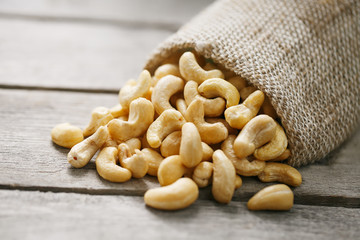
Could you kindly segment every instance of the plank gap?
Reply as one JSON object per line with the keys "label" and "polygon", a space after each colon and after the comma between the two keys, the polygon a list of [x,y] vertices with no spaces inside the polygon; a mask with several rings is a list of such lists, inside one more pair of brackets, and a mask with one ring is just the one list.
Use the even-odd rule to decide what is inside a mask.
{"label": "plank gap", "polygon": [[74,88],[60,87],[55,87],[39,86],[25,85],[27,86],[22,85],[18,85],[0,84],[0,89],[19,90],[25,90],[44,91],[49,91],[66,92],[70,92],[89,93],[95,93],[114,94],[118,94],[120,89],[116,90],[106,89],[102,89],[84,88],[80,88],[72,87]]}

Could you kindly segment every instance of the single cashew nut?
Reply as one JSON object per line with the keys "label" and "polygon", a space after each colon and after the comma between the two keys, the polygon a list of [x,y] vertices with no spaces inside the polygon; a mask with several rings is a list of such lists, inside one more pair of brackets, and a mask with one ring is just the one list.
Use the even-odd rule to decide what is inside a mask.
{"label": "single cashew nut", "polygon": [[223,79],[219,78],[210,78],[212,79],[205,80],[198,88],[199,93],[203,96],[207,98],[219,97],[219,96],[225,99],[226,99],[226,106],[227,108],[238,104],[240,100],[240,94],[236,87],[227,81]]}
{"label": "single cashew nut", "polygon": [[196,60],[196,59],[194,54],[190,52],[186,52],[184,53],[183,53],[179,60],[179,66],[180,72],[184,79],[188,81],[192,80],[198,82],[196,83],[200,84],[206,80],[212,78],[224,78],[223,74],[220,70],[216,69],[208,71],[206,71],[202,68],[200,66]]}
{"label": "single cashew nut", "polygon": [[131,177],[131,172],[127,169],[121,167],[117,165],[116,164],[118,157],[118,151],[116,147],[104,147],[100,152],[97,157],[95,162],[96,164],[96,168],[99,175],[106,180],[113,182],[125,182],[132,178]]}
{"label": "single cashew nut", "polygon": [[110,121],[114,118],[109,109],[104,107],[96,107],[92,112],[91,120],[88,126],[84,129],[83,133],[85,137],[92,135],[100,126],[104,126]]}
{"label": "single cashew nut", "polygon": [[147,174],[151,175],[152,176],[157,176],[158,169],[160,164],[163,160],[164,158],[156,151],[150,148],[144,148],[141,150],[144,154],[145,159],[148,163],[148,169]]}
{"label": "single cashew nut", "polygon": [[257,159],[266,161],[274,159],[278,157],[286,150],[288,143],[286,135],[283,129],[280,125],[280,124],[276,123],[276,131],[275,135],[270,141],[270,142],[263,146],[255,150],[254,155]]}
{"label": "single cashew nut", "polygon": [[157,174],[158,180],[161,186],[165,186],[171,184],[183,176],[186,170],[182,163],[181,157],[178,155],[174,155],[164,159],[160,164],[158,170]]}
{"label": "single cashew nut", "polygon": [[253,118],[256,116],[259,111],[261,106],[263,103],[265,95],[259,90],[258,90],[254,92],[241,104],[227,108],[224,113],[226,121],[228,122],[231,127],[238,129],[242,129],[245,125],[247,123]]}
{"label": "single cashew nut", "polygon": [[154,108],[152,103],[144,98],[138,98],[131,102],[130,107],[129,119],[126,121],[115,119],[111,120],[108,124],[110,134],[115,141],[121,142],[143,135],[153,121],[154,117]]}
{"label": "single cashew nut", "polygon": [[234,149],[235,153],[238,158],[244,158],[254,153],[255,149],[258,148],[268,142],[274,137],[276,130],[276,124],[274,120],[270,117],[266,115],[258,115],[249,121],[243,128],[237,137],[234,142]]}
{"label": "single cashew nut", "polygon": [[236,175],[235,182],[235,189],[237,189],[241,187],[242,185],[242,180],[240,176],[238,175]]}
{"label": "single cashew nut", "polygon": [[152,102],[157,113],[160,114],[165,110],[168,109],[175,109],[171,106],[170,101],[170,97],[176,93],[183,90],[184,86],[184,82],[181,78],[171,75],[167,75],[160,79],[157,83],[153,90],[153,92],[151,98]]}
{"label": "single cashew nut", "polygon": [[214,165],[213,172],[212,193],[215,200],[221,203],[229,203],[231,200],[235,190],[235,186],[236,174],[235,169],[232,163],[226,156],[222,150],[216,150],[213,155],[213,163]]}
{"label": "single cashew nut", "polygon": [[228,131],[224,124],[220,122],[214,123],[213,124],[205,122],[204,117],[204,107],[201,100],[197,99],[195,99],[188,107],[185,116],[186,120],[190,122],[193,122],[197,128],[200,134],[202,141],[208,144],[215,144],[220,142],[227,138],[228,134]]}
{"label": "single cashew nut", "polygon": [[175,131],[170,134],[163,140],[161,145],[160,148],[161,155],[164,157],[166,157],[174,155],[179,155],[180,150],[181,136],[181,131]]}
{"label": "single cashew nut", "polygon": [[247,86],[247,83],[245,79],[239,76],[234,76],[236,77],[232,77],[228,79],[228,82],[235,86],[238,91],[239,91],[240,95],[241,97],[241,95],[240,91]]}
{"label": "single cashew nut", "polygon": [[188,81],[185,86],[184,89],[184,98],[187,105],[187,106],[191,104],[191,102],[195,100],[196,99],[200,99],[203,103],[205,112],[205,116],[214,117],[222,115],[224,111],[225,107],[225,101],[222,97],[218,97],[211,99],[206,98],[200,95],[198,91],[198,85],[199,84],[194,81]]}
{"label": "single cashew nut", "polygon": [[175,131],[180,130],[182,126],[185,122],[185,120],[181,113],[179,111],[172,109],[168,109],[161,113],[161,115],[153,122],[152,122],[147,131],[147,140],[149,144],[152,148],[159,148],[164,138],[171,133]]}
{"label": "single cashew nut", "polygon": [[196,166],[193,172],[192,178],[197,185],[201,188],[208,186],[210,184],[212,175],[213,173],[213,163],[209,162],[202,162]]}
{"label": "single cashew nut", "polygon": [[180,154],[182,162],[185,167],[190,168],[194,167],[200,163],[202,159],[203,152],[202,148],[202,144],[200,135],[196,127],[193,123],[189,122],[186,122],[182,127],[182,129],[181,134],[182,134],[179,154]]}
{"label": "single cashew nut", "polygon": [[167,186],[148,190],[144,196],[144,200],[146,204],[151,207],[163,210],[176,210],[185,208],[191,205],[198,198],[199,192],[198,188],[195,182],[189,178],[181,178],[172,184]]}
{"label": "single cashew nut", "polygon": [[108,139],[109,133],[107,128],[103,126],[100,126],[95,133],[81,142],[73,146],[67,156],[68,161],[73,167],[78,168],[84,167],[86,165],[105,142]]}
{"label": "single cashew nut", "polygon": [[57,125],[52,129],[51,134],[52,141],[56,144],[63,147],[67,148],[71,148],[75,145],[83,141],[84,140],[83,131],[78,127],[71,125],[68,123],[63,123]]}
{"label": "single cashew nut", "polygon": [[264,161],[256,160],[256,159],[250,162],[247,158],[241,158],[243,159],[238,158],[235,154],[233,145],[236,138],[236,136],[234,135],[229,135],[227,139],[223,141],[221,145],[221,149],[225,154],[231,161],[236,169],[236,173],[243,176],[256,176],[261,173],[264,169],[266,164]]}
{"label": "single cashew nut", "polygon": [[302,184],[302,177],[300,173],[294,168],[286,164],[279,163],[267,162],[265,167],[262,173],[259,174],[258,177],[262,182],[272,182],[276,181],[290,185],[296,187]]}
{"label": "single cashew nut", "polygon": [[150,74],[147,70],[143,70],[140,75],[136,84],[130,83],[126,85],[122,88],[121,89],[119,93],[119,101],[122,107],[126,109],[129,108],[131,102],[136,99],[140,97],[145,97],[145,96],[148,92],[151,86],[152,79]]}
{"label": "single cashew nut", "polygon": [[168,64],[164,64],[160,66],[155,70],[154,74],[155,86],[156,86],[157,81],[164,77],[164,76],[171,75],[179,77],[181,77],[181,73],[180,75],[179,67],[175,64],[171,64],[169,62]]}
{"label": "single cashew nut", "polygon": [[259,90],[256,87],[252,86],[247,86],[249,87],[246,87],[240,90],[240,92],[241,100],[244,101],[248,98],[248,96],[257,90]]}
{"label": "single cashew nut", "polygon": [[249,210],[290,210],[293,205],[294,197],[293,193],[289,187],[284,184],[278,184],[276,185],[268,186],[261,190],[257,193],[248,201],[247,206]]}
{"label": "single cashew nut", "polygon": [[129,113],[129,109],[127,108],[122,107],[122,105],[120,104],[118,104],[116,105],[110,109],[110,111],[111,115],[115,118],[124,117],[122,116],[127,116]]}
{"label": "single cashew nut", "polygon": [[130,149],[125,143],[121,143],[118,148],[118,152],[120,165],[124,168],[129,169],[132,174],[133,177],[137,178],[141,178],[145,176],[148,171],[148,162],[146,161],[144,153],[137,149],[135,149],[135,154],[132,155]]}

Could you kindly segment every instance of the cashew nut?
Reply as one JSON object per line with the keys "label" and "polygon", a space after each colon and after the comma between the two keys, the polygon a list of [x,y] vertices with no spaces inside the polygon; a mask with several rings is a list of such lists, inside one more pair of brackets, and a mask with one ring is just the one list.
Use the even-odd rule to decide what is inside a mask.
{"label": "cashew nut", "polygon": [[163,140],[161,145],[160,148],[161,155],[164,157],[166,157],[174,155],[179,155],[180,146],[181,138],[181,131],[175,131],[170,134]]}
{"label": "cashew nut", "polygon": [[232,162],[236,170],[236,173],[243,176],[256,176],[261,173],[264,169],[266,164],[264,161],[256,160],[256,159],[250,162],[247,158],[238,158],[235,154],[233,145],[236,138],[236,136],[234,135],[229,135],[227,139],[222,143],[221,148],[221,149],[225,154]]}
{"label": "cashew nut", "polygon": [[271,160],[272,161],[282,161],[288,159],[291,155],[291,153],[289,149],[286,149],[281,155],[276,158]]}
{"label": "cashew nut", "polygon": [[200,135],[196,127],[193,123],[189,122],[186,122],[182,127],[182,129],[181,134],[182,134],[180,147],[179,154],[181,157],[182,162],[185,167],[190,168],[194,167],[200,163],[202,159],[203,152],[202,148],[202,144]]}
{"label": "cashew nut", "polygon": [[235,169],[232,163],[226,156],[222,150],[216,150],[213,155],[213,167],[214,165],[213,172],[212,193],[215,200],[221,203],[229,203],[231,200],[235,190],[235,186],[236,174]]}
{"label": "cashew nut", "polygon": [[193,53],[189,52],[184,52],[186,53],[183,53],[179,60],[179,66],[180,72],[184,79],[188,81],[192,80],[198,82],[196,83],[200,84],[204,81],[211,78],[224,78],[223,74],[220,70],[216,69],[208,71],[206,71],[202,68],[200,66],[196,60],[195,56]]}
{"label": "cashew nut", "polygon": [[127,108],[122,107],[122,105],[120,104],[118,104],[116,105],[110,109],[110,111],[111,115],[115,118],[118,118],[123,116],[127,116],[129,112],[129,109]]}
{"label": "cashew nut", "polygon": [[132,155],[130,149],[127,144],[123,143],[121,143],[118,148],[118,153],[120,165],[124,168],[129,169],[132,174],[133,177],[137,178],[141,178],[145,176],[148,171],[148,162],[146,161],[144,153],[137,149],[135,149],[135,154]]}
{"label": "cashew nut", "polygon": [[109,109],[104,107],[96,107],[92,112],[91,120],[88,126],[84,129],[83,133],[85,137],[92,135],[100,126],[104,126],[110,121],[114,118]]}
{"label": "cashew nut", "polygon": [[156,151],[150,148],[144,148],[141,150],[144,154],[145,159],[148,163],[148,169],[147,174],[151,175],[152,176],[157,176],[158,169],[160,164],[163,160],[164,158]]}
{"label": "cashew nut", "polygon": [[276,181],[290,185],[296,187],[302,184],[302,177],[300,173],[294,168],[286,164],[270,162],[267,162],[265,167],[262,173],[259,174],[258,177],[262,182],[272,182]]}
{"label": "cashew nut", "polygon": [[147,131],[147,140],[150,146],[154,148],[159,148],[164,138],[171,133],[175,131],[180,130],[182,126],[185,122],[185,120],[181,113],[179,111],[172,109],[168,109],[161,113],[161,115],[153,122],[152,122]]}
{"label": "cashew nut", "polygon": [[211,161],[212,159],[213,152],[214,152],[212,148],[207,144],[203,142],[202,143],[202,152],[203,150],[202,156],[202,160],[200,161]]}
{"label": "cashew nut", "polygon": [[198,88],[199,93],[203,96],[207,98],[221,97],[225,99],[226,99],[226,106],[227,108],[238,104],[240,99],[240,95],[239,92],[234,85],[223,79],[219,78],[212,78],[204,81]]}
{"label": "cashew nut", "polygon": [[229,136],[230,134],[234,135],[237,135],[239,133],[238,129],[232,128],[227,121],[223,118],[214,118],[206,117],[205,120],[206,122],[211,123],[215,123],[219,122],[223,123],[226,128],[227,128]]}
{"label": "cashew nut", "polygon": [[155,70],[154,74],[155,86],[156,86],[158,80],[159,80],[165,76],[169,75],[178,76],[176,77],[181,77],[180,70],[179,72],[179,68],[176,64],[172,64],[168,63],[169,64],[164,64],[160,66]]}
{"label": "cashew nut", "polygon": [[252,86],[247,86],[249,87],[246,87],[240,90],[240,92],[241,100],[244,101],[248,98],[248,96],[257,90],[259,90],[256,87]]}
{"label": "cashew nut", "polygon": [[241,97],[241,95],[240,91],[247,86],[247,83],[245,79],[239,76],[234,76],[236,77],[232,77],[228,79],[228,82],[235,86],[238,91],[239,91],[240,95]]}
{"label": "cashew nut", "polygon": [[192,101],[196,99],[200,99],[203,102],[205,111],[205,116],[214,117],[222,115],[224,111],[225,107],[225,101],[223,98],[219,97],[211,99],[206,98],[200,95],[198,91],[198,85],[199,84],[194,81],[188,81],[185,86],[184,89],[184,98],[187,105],[187,106],[190,105]]}
{"label": "cashew nut", "polygon": [[254,153],[255,149],[258,148],[268,142],[274,137],[276,129],[276,124],[274,120],[270,117],[266,115],[258,115],[249,121],[243,128],[237,137],[234,142],[234,149],[236,156],[240,158],[244,158]]}
{"label": "cashew nut", "polygon": [[199,192],[198,188],[195,182],[189,178],[181,178],[172,184],[167,186],[148,190],[144,196],[144,200],[146,204],[151,207],[164,210],[176,210],[185,208],[191,205],[198,198]]}
{"label": "cashew nut", "polygon": [[165,110],[168,109],[173,109],[169,101],[171,96],[178,92],[183,90],[184,86],[184,82],[181,78],[171,75],[167,75],[160,79],[157,83],[153,90],[152,97],[151,95],[151,100],[157,113],[160,114]]}
{"label": "cashew nut", "polygon": [[106,127],[102,126],[100,127],[99,127],[95,133],[81,142],[73,146],[67,156],[68,161],[73,167],[78,168],[84,167],[91,159],[100,148],[105,142],[107,139],[109,135],[108,129]]}
{"label": "cashew nut", "polygon": [[288,144],[287,138],[285,133],[283,129],[280,125],[280,124],[276,123],[276,130],[275,135],[270,141],[270,142],[263,146],[255,150],[254,155],[257,159],[266,161],[274,159],[278,157],[285,151]]}
{"label": "cashew nut", "polygon": [[97,171],[100,176],[105,179],[112,182],[124,182],[128,181],[131,177],[132,176],[130,171],[117,165],[116,164],[118,157],[118,151],[116,147],[104,147],[100,152],[97,157],[95,162]]}
{"label": "cashew nut", "polygon": [[249,210],[290,210],[293,205],[294,197],[293,193],[289,187],[284,184],[279,184],[270,186],[264,188],[257,193],[248,201],[247,206]]}
{"label": "cashew nut", "polygon": [[242,180],[240,176],[238,175],[236,175],[235,182],[235,189],[237,189],[241,187],[242,185]]}
{"label": "cashew nut", "polygon": [[202,162],[196,166],[193,172],[192,178],[198,186],[198,187],[202,188],[208,186],[210,183],[213,172],[213,163],[209,162]]}
{"label": "cashew nut", "polygon": [[224,113],[226,121],[228,122],[231,127],[238,129],[242,129],[245,125],[247,123],[253,118],[254,118],[259,111],[262,104],[264,100],[264,95],[259,89],[248,96],[245,101],[241,104],[227,108]]}
{"label": "cashew nut", "polygon": [[228,130],[227,129],[224,125],[223,123],[219,122],[213,124],[205,122],[204,117],[204,107],[201,100],[197,99],[195,99],[188,107],[185,116],[186,120],[190,122],[193,122],[197,128],[200,134],[202,141],[208,144],[215,144],[220,142],[227,138],[228,134]]}
{"label": "cashew nut", "polygon": [[128,121],[118,120],[120,119],[115,119],[111,120],[108,124],[109,131],[114,140],[121,142],[125,141],[132,138],[141,136],[145,133],[149,126],[153,122],[154,116],[154,108],[152,103],[144,98],[138,98],[131,102],[129,112],[129,117]]}
{"label": "cashew nut", "polygon": [[178,155],[174,155],[166,158],[160,163],[157,174],[158,180],[161,186],[165,186],[171,184],[183,176],[186,170],[182,163],[181,157]]}
{"label": "cashew nut", "polygon": [[84,140],[83,131],[78,127],[71,125],[68,123],[64,123],[56,125],[53,129],[52,128],[51,135],[52,141],[58,145],[66,148],[70,148]]}

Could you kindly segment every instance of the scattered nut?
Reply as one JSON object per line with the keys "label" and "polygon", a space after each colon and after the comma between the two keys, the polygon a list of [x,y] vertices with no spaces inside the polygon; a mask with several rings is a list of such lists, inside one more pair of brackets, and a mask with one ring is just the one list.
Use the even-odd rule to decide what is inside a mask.
{"label": "scattered nut", "polygon": [[279,163],[267,162],[265,167],[263,171],[258,176],[259,179],[263,182],[272,182],[276,181],[290,185],[296,187],[302,184],[302,177],[300,173],[294,168],[286,164]]}
{"label": "scattered nut", "polygon": [[54,127],[51,132],[51,137],[53,142],[58,145],[66,148],[70,148],[84,140],[83,131],[79,128],[68,123],[62,123],[64,124],[59,124]]}

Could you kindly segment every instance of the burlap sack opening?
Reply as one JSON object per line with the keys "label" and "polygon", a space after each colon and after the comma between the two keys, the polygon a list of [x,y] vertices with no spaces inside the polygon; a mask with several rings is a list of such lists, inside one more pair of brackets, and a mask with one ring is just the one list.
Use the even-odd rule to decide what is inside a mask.
{"label": "burlap sack opening", "polygon": [[280,118],[289,139],[289,145],[292,155],[288,162],[293,167],[311,163],[322,158],[339,145],[353,132],[359,123],[360,103],[360,1],[356,0],[312,0],[302,1],[280,0],[222,0],[214,3],[159,46],[150,58],[145,67],[151,71],[164,59],[180,49],[193,48],[199,53],[241,76],[264,92],[270,99]]}

